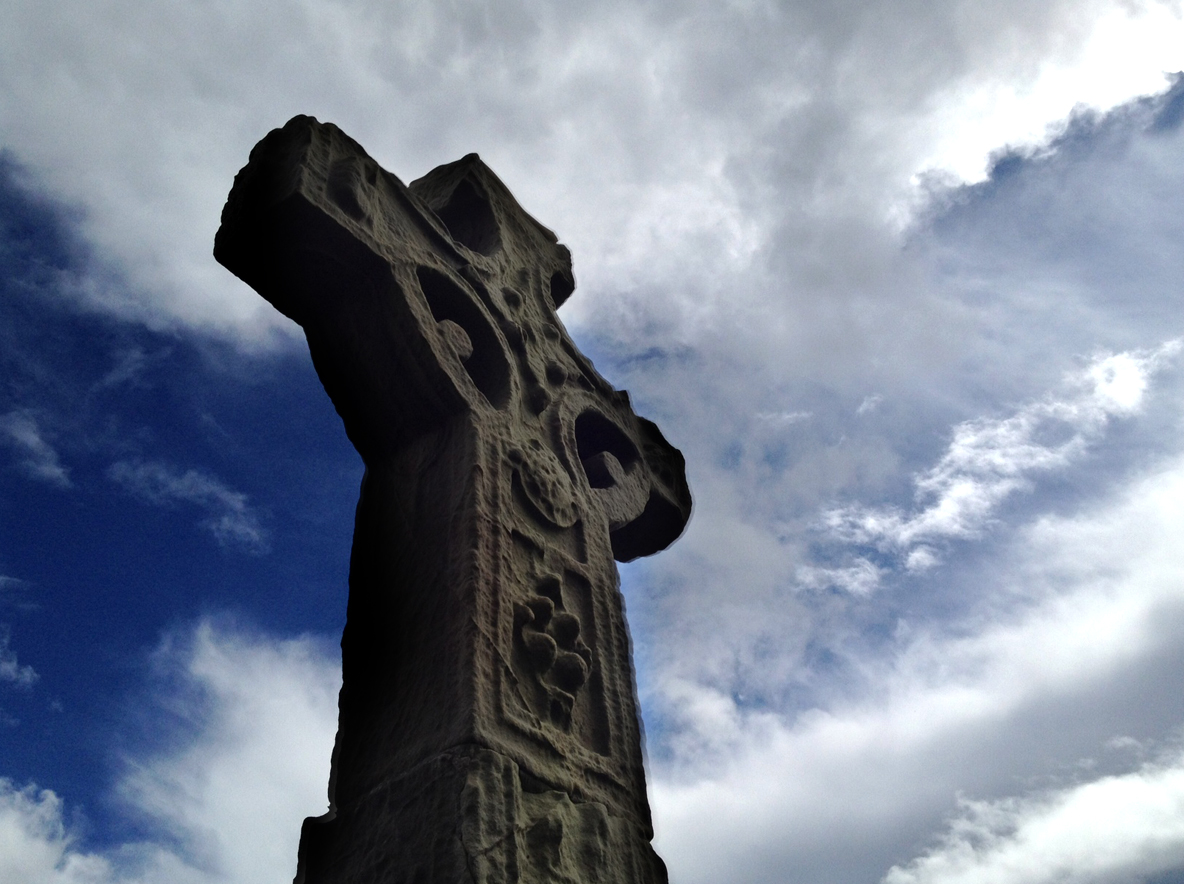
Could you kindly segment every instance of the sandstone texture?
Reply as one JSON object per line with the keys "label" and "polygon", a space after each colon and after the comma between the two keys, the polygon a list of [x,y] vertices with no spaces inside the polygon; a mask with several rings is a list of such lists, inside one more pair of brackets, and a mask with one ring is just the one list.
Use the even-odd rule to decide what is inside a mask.
{"label": "sandstone texture", "polygon": [[305,820],[296,881],[311,884],[435,884],[535,882],[647,884],[666,881],[665,867],[653,851],[629,639],[614,560],[626,561],[664,549],[681,534],[691,511],[683,458],[576,349],[555,312],[575,288],[569,251],[527,213],[474,153],[405,185],[335,126],[301,116],[263,138],[234,182],[215,243],[215,257],[304,329],[315,366],[366,466],[353,541],[339,721],[326,816]]}

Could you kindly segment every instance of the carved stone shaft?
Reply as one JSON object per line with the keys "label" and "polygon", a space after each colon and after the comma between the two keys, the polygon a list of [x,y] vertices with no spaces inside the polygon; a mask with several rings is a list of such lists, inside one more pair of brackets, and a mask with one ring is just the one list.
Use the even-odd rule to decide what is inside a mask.
{"label": "carved stone shaft", "polygon": [[438,168],[407,188],[336,127],[298,116],[257,144],[229,196],[215,244],[216,258],[304,328],[315,366],[366,466],[356,518],[343,655],[343,683],[327,815],[304,822],[297,880],[317,884],[445,884],[530,881],[641,884],[666,881],[665,867],[653,851],[629,642],[615,564],[660,550],[678,538],[691,512],[682,456],[577,351],[554,311],[574,290],[569,252],[529,215],[475,154]]}

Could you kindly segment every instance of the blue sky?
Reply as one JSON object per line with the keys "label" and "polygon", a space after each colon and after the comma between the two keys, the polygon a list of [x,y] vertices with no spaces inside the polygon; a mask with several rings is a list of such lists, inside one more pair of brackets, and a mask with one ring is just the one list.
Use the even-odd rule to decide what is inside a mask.
{"label": "blue sky", "polygon": [[1184,219],[1184,19],[1177,3],[586,3],[578,6],[303,1],[252,5],[11,0],[0,52],[0,881],[106,884],[290,881],[301,818],[324,810],[353,510],[362,467],[312,369],[299,331],[211,259],[224,195],[255,141],[297,112],[338,123],[404,181],[475,150],[573,251],[578,288],[560,315],[583,350],[684,453],[697,509],[684,537],[664,554],[622,567],[646,730],[657,845],[676,884],[1079,882],[1184,881],[1184,387]]}

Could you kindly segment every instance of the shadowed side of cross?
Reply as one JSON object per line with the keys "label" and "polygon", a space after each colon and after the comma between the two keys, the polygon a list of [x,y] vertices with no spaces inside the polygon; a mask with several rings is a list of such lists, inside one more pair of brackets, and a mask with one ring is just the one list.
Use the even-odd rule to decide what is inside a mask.
{"label": "shadowed side of cross", "polygon": [[555,311],[575,289],[570,253],[525,211],[474,153],[405,186],[336,127],[298,116],[260,141],[234,183],[215,243],[215,257],[305,330],[314,364],[367,468],[355,528],[338,737],[330,786],[331,813],[304,825],[298,880],[655,882],[665,881],[664,866],[653,852],[628,636],[612,559],[626,561],[662,550],[681,534],[692,507],[681,455],[603,379],[570,340]]}

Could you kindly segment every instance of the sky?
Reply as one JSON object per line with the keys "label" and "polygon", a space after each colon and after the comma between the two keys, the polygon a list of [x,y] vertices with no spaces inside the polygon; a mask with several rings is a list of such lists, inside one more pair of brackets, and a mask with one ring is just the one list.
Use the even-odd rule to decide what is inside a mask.
{"label": "sky", "polygon": [[54,884],[262,884],[292,880],[301,818],[325,811],[353,513],[362,467],[311,367],[301,332],[211,258],[221,205],[255,141],[299,112],[338,124],[404,182],[474,150],[573,252],[578,289],[559,314],[581,349],[685,455],[696,510],[684,536],[666,552],[620,568],[634,646],[657,846],[676,884],[1046,884],[1180,884],[1184,874],[1184,318],[1184,4],[1149,0],[813,2],[492,2],[0,0],[0,543],[0,881]]}

